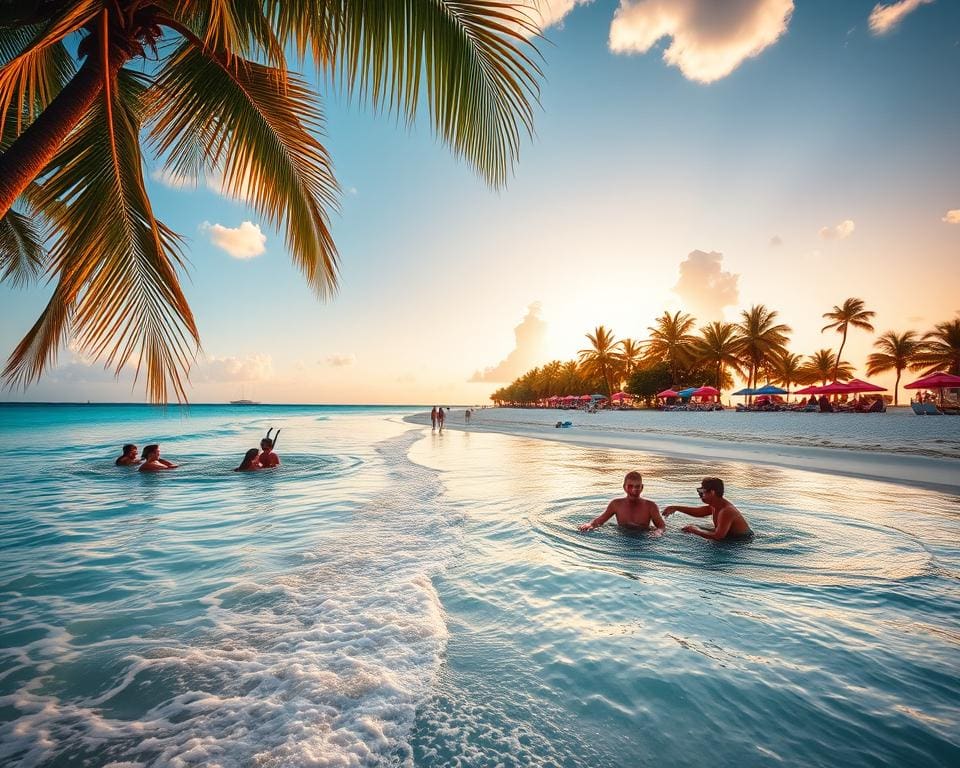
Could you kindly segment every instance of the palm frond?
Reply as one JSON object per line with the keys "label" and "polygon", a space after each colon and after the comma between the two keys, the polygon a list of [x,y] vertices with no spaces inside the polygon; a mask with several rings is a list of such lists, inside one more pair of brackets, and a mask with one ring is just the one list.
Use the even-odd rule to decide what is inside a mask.
{"label": "palm frond", "polygon": [[328,208],[337,206],[338,189],[328,152],[312,134],[323,127],[323,114],[308,85],[287,72],[236,58],[229,65],[224,56],[199,47],[195,40],[187,40],[165,65],[156,82],[150,110],[151,139],[160,154],[167,156],[176,173],[222,170],[225,191],[248,202],[274,225],[284,224],[286,244],[299,268],[317,293],[324,297],[336,288],[338,255],[329,230]]}
{"label": "palm frond", "polygon": [[136,357],[137,376],[144,372],[148,394],[152,402],[166,402],[171,393],[179,400],[185,400],[185,386],[198,337],[193,318],[177,279],[176,266],[182,265],[177,236],[154,217],[143,183],[139,136],[146,86],[143,77],[121,68],[112,90],[112,130],[117,142],[116,166],[108,135],[107,110],[102,97],[59,151],[37,196],[39,205],[53,211],[60,204],[57,236],[51,250],[52,269],[60,278],[48,308],[11,356],[3,376],[22,385],[36,379],[53,360],[68,330],[75,330],[82,351],[112,367],[118,372]]}
{"label": "palm frond", "polygon": [[178,0],[172,15],[191,30],[209,51],[222,52],[229,62],[233,56],[249,59],[262,52],[268,63],[279,68],[285,68],[283,45],[277,37],[266,13],[264,0]]}
{"label": "palm frond", "polygon": [[492,186],[503,184],[517,157],[522,133],[532,134],[533,109],[539,98],[539,54],[531,41],[540,34],[534,18],[524,3],[489,0],[331,0],[325,4],[307,0],[274,0],[271,11],[282,15],[289,38],[298,51],[311,50],[315,61],[350,93],[412,121],[424,96],[434,129],[458,156],[467,159]]}
{"label": "palm frond", "polygon": [[8,282],[15,286],[25,286],[37,278],[44,266],[44,235],[36,220],[11,208],[0,221],[0,282]]}
{"label": "palm frond", "polygon": [[54,98],[74,72],[74,63],[61,41],[69,35],[79,30],[94,17],[100,9],[96,0],[80,0],[66,4],[62,13],[46,24],[8,29],[0,32],[0,56],[4,57],[0,71],[0,132],[3,128],[11,106],[17,116],[16,133],[21,133],[24,114],[30,122]]}

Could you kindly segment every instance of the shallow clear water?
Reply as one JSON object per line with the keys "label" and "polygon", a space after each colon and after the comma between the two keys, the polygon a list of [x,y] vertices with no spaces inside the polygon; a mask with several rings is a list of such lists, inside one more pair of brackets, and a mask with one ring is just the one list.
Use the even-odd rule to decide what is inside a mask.
{"label": "shallow clear water", "polygon": [[[403,409],[195,407],[188,417],[137,407],[11,407],[0,407],[0,485],[0,762],[4,765],[442,766],[807,765],[955,765],[960,759],[960,561],[958,497],[921,488],[729,462],[706,464],[489,434],[449,431],[441,435],[402,422]],[[680,535],[677,516],[661,540],[621,532],[611,525],[584,536],[574,526],[597,515],[633,467],[645,472],[647,495],[661,503],[689,503],[701,475],[719,473],[758,534],[750,543],[718,544]],[[146,476],[111,466],[119,442],[157,442],[181,467],[170,474]],[[280,471],[241,475],[228,471],[269,426],[282,426]]]}

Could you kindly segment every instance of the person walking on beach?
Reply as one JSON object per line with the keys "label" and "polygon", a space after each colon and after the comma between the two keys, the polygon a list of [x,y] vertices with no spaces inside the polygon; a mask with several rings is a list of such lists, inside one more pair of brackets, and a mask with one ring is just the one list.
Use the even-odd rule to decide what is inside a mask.
{"label": "person walking on beach", "polygon": [[259,468],[271,468],[279,466],[281,462],[277,454],[273,451],[274,445],[274,440],[270,438],[263,438],[260,442],[260,451],[258,459]]}
{"label": "person walking on beach", "polygon": [[132,466],[139,465],[141,461],[138,455],[138,447],[134,444],[125,444],[122,449],[122,454],[115,461],[115,466]]}
{"label": "person walking on beach", "polygon": [[444,408],[439,406],[437,414],[437,420],[439,429],[442,433],[444,427],[445,417]]}
{"label": "person walking on beach", "polygon": [[623,486],[626,496],[610,501],[604,513],[593,520],[578,527],[578,531],[585,532],[596,530],[615,515],[619,526],[634,530],[648,531],[652,522],[654,526],[653,536],[661,536],[665,531],[665,523],[660,514],[657,504],[650,500],[642,498],[643,484],[641,472],[631,471],[625,475]]}
{"label": "person walking on beach", "polygon": [[435,431],[437,427],[437,410],[438,410],[436,406],[433,406],[431,413],[431,418],[432,430]]}
{"label": "person walking on beach", "polygon": [[705,477],[696,490],[704,506],[692,507],[676,505],[667,505],[662,512],[665,517],[677,512],[697,517],[712,516],[713,528],[703,528],[692,524],[682,527],[682,532],[694,534],[704,538],[716,540],[746,538],[752,535],[752,530],[746,520],[737,508],[724,497],[724,483],[719,477]]}
{"label": "person walking on beach", "polygon": [[159,445],[152,444],[145,447],[144,452],[144,460],[139,469],[140,472],[152,472],[168,470],[177,468],[177,465],[160,457]]}

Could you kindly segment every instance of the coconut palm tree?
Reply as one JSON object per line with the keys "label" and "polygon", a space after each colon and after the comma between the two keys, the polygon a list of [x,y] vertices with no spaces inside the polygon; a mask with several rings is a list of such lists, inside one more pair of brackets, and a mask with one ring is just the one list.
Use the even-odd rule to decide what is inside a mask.
{"label": "coconut palm tree", "polygon": [[618,365],[617,349],[618,344],[612,332],[601,325],[592,333],[585,334],[591,346],[578,352],[581,373],[589,377],[597,378],[603,382],[606,387],[608,398],[613,392],[613,377]]}
{"label": "coconut palm tree", "polygon": [[824,313],[821,317],[832,321],[822,328],[821,333],[833,328],[842,335],[842,341],[836,356],[836,363],[832,379],[837,380],[839,366],[842,360],[842,353],[847,337],[849,326],[871,332],[875,330],[870,321],[876,313],[866,309],[864,301],[858,298],[847,298],[841,306],[834,305],[831,311]]}
{"label": "coconut palm tree", "polygon": [[934,329],[924,335],[922,348],[918,354],[917,361],[926,368],[926,372],[943,371],[956,375],[960,375],[960,318],[937,324]]}
{"label": "coconut palm tree", "polygon": [[580,393],[583,388],[583,379],[577,361],[570,360],[564,363],[561,368],[561,386],[562,394],[567,395]]}
{"label": "coconut palm tree", "polygon": [[805,383],[805,377],[803,373],[803,364],[801,355],[789,352],[785,352],[774,357],[771,362],[772,382],[782,385],[788,392],[793,384]]}
{"label": "coconut palm tree", "polygon": [[739,337],[738,354],[742,366],[748,373],[748,387],[753,388],[756,383],[758,372],[762,371],[768,362],[785,353],[788,334],[793,331],[789,326],[775,322],[778,314],[775,310],[770,310],[763,304],[751,306],[749,310],[741,310],[741,321],[734,325]]}
{"label": "coconut palm tree", "polygon": [[620,380],[618,383],[618,389],[623,380],[628,380],[641,361],[643,356],[643,344],[632,339],[627,338],[620,341],[618,345],[619,349],[616,355],[618,366],[617,374]]}
{"label": "coconut palm tree", "polygon": [[809,356],[800,369],[800,373],[804,380],[811,383],[815,382],[824,385],[836,379],[834,377],[839,376],[848,380],[853,374],[853,366],[847,363],[837,363],[836,356],[831,349],[821,349]]}
{"label": "coconut palm tree", "polygon": [[677,311],[672,315],[666,311],[655,322],[654,326],[649,327],[650,337],[646,344],[646,356],[650,362],[666,362],[670,367],[672,382],[677,383],[680,368],[691,360],[695,338],[691,332],[696,322],[693,316]]}
{"label": "coconut palm tree", "polygon": [[911,329],[899,334],[894,331],[887,331],[875,340],[873,346],[880,351],[868,355],[866,373],[870,376],[892,370],[896,371],[894,406],[898,405],[898,390],[902,371],[907,368],[917,369],[923,365],[917,361],[918,354],[923,348],[923,344],[916,332]]}
{"label": "coconut palm tree", "polygon": [[714,367],[716,384],[718,389],[722,389],[727,378],[725,371],[728,367],[743,376],[743,369],[737,353],[740,347],[740,341],[736,326],[731,323],[714,321],[700,329],[700,336],[692,341],[692,349],[695,360]]}
{"label": "coconut palm tree", "polygon": [[[422,103],[434,128],[455,154],[468,160],[491,185],[502,185],[515,159],[522,133],[530,131],[540,76],[531,40],[538,32],[521,3],[478,0],[406,0],[402,2],[363,2],[356,0],[240,0],[224,3],[189,0],[52,0],[2,4],[0,17],[0,274],[14,281],[45,270],[55,283],[45,311],[11,355],[4,373],[6,381],[25,385],[42,375],[67,337],[74,335],[81,350],[119,370],[130,361],[144,374],[150,400],[186,399],[184,386],[200,337],[177,273],[184,268],[180,237],[156,218],[144,181],[144,138],[165,170],[177,176],[220,177],[225,193],[244,200],[263,218],[282,230],[293,260],[318,295],[329,295],[336,288],[338,256],[329,228],[328,213],[338,202],[338,189],[327,150],[318,138],[324,118],[314,89],[288,66],[288,56],[315,62],[323,82],[333,82],[412,123]],[[41,251],[47,236],[52,237],[50,251]]]}

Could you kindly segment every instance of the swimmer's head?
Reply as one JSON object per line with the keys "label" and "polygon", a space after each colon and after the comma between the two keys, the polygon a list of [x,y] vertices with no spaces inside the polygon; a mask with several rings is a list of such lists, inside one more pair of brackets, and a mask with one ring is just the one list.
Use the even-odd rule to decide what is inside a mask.
{"label": "swimmer's head", "polygon": [[[260,442],[260,448],[263,450],[272,450],[274,443],[272,439],[268,438],[263,438]],[[256,450],[255,448],[251,450]]]}
{"label": "swimmer's head", "polygon": [[624,490],[630,495],[640,496],[639,495],[643,488],[642,474],[637,471],[630,471],[625,476],[623,484]]}
{"label": "swimmer's head", "polygon": [[128,457],[136,457],[138,449],[135,444],[124,444],[122,450],[123,456]]}
{"label": "swimmer's head", "polygon": [[713,491],[718,497],[722,498],[724,494],[724,483],[721,478],[711,477],[706,477],[702,479],[699,489],[698,487],[698,493],[703,499],[708,492]]}
{"label": "swimmer's head", "polygon": [[160,453],[158,444],[152,444],[145,446],[143,453],[144,459],[148,461],[159,457],[159,453]]}

